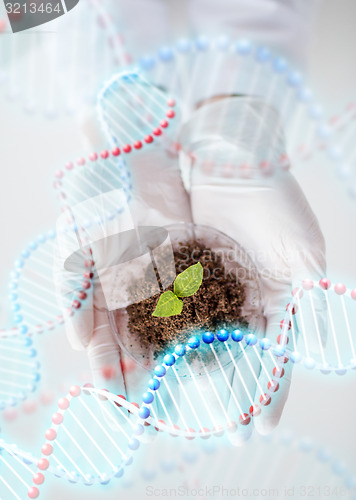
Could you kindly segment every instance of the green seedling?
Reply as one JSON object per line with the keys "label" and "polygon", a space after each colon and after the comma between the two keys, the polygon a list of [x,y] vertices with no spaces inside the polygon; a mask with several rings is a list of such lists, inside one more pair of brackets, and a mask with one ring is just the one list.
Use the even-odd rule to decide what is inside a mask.
{"label": "green seedling", "polygon": [[202,283],[203,277],[203,268],[200,262],[191,266],[177,276],[174,282],[174,292],[170,291],[167,291],[161,294],[155,309],[152,315],[156,317],[168,317],[181,314],[183,307],[183,302],[180,297],[188,297],[194,295],[199,289]]}

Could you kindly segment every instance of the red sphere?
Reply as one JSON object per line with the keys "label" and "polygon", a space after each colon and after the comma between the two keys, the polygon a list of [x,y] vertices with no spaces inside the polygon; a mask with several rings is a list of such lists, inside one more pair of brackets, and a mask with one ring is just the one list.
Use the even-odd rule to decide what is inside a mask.
{"label": "red sphere", "polygon": [[147,144],[152,143],[154,139],[153,138],[151,135],[146,135],[144,139],[144,140]]}
{"label": "red sphere", "polygon": [[161,129],[157,127],[157,129],[156,127],[153,131],[153,134],[156,136],[160,136],[162,133]]}
{"label": "red sphere", "polygon": [[286,327],[289,329],[287,330],[290,330],[292,326],[292,324],[290,320],[287,324],[283,319],[280,323],[280,328],[282,329]]}
{"label": "red sphere", "polygon": [[269,382],[268,383],[268,388],[271,392],[275,392],[278,391],[279,387],[279,383],[275,381],[271,381]]}
{"label": "red sphere", "polygon": [[[121,395],[118,395],[118,398],[120,398],[126,401],[126,400],[125,396]],[[116,406],[120,407],[120,408],[123,406],[121,405],[117,402],[115,401]]]}
{"label": "red sphere", "polygon": [[107,150],[103,150],[100,154],[101,158],[103,159],[107,159],[109,156],[109,152]]}
{"label": "red sphere", "polygon": [[[156,421],[159,423],[163,425],[167,425],[165,423],[165,421],[160,419],[161,420]],[[155,427],[155,430],[158,432],[163,432],[162,430],[157,427]]]}
{"label": "red sphere", "polygon": [[250,415],[255,417],[260,415],[261,411],[261,409],[258,405],[254,405],[250,407],[249,411]]}
{"label": "red sphere", "polygon": [[174,99],[173,98],[169,98],[167,101],[167,105],[170,107],[174,107],[176,103]]}
{"label": "red sphere", "polygon": [[325,278],[321,279],[319,282],[320,289],[321,287],[323,290],[327,290],[329,289],[331,285],[331,281],[329,279]]}
{"label": "red sphere", "polygon": [[302,285],[305,290],[311,290],[314,286],[313,280],[309,279],[305,279],[307,280],[303,280]]}
{"label": "red sphere", "polygon": [[287,335],[281,334],[277,337],[277,342],[278,344],[282,344],[285,345],[289,343],[289,337]]}
{"label": "red sphere", "polygon": [[295,315],[297,311],[297,307],[295,303],[292,307],[290,303],[288,303],[286,307],[286,311],[292,312],[290,313],[293,315]]}
{"label": "red sphere", "polygon": [[195,434],[195,430],[192,428],[188,428],[187,431],[188,431],[190,435],[186,436],[187,441],[188,440],[192,440],[196,437]]}
{"label": "red sphere", "polygon": [[171,109],[166,112],[166,116],[171,119],[172,118],[175,116],[175,113],[173,109]]}
{"label": "red sphere", "polygon": [[49,466],[49,461],[45,458],[40,458],[37,463],[37,467],[41,470],[46,470]]}
{"label": "red sphere", "polygon": [[133,145],[135,149],[141,149],[142,147],[142,142],[138,140],[139,141],[135,141]]}
{"label": "red sphere", "polygon": [[283,367],[274,367],[273,371],[273,375],[278,378],[279,378],[283,377],[285,372]]}
{"label": "red sphere", "polygon": [[83,291],[79,291],[77,295],[80,300],[85,300],[87,298],[87,294]]}
{"label": "red sphere", "polygon": [[89,289],[91,287],[91,283],[88,281],[83,281],[81,285],[83,289]]}
{"label": "red sphere", "polygon": [[122,148],[124,152],[125,153],[127,154],[130,153],[132,149],[130,144],[127,144]]}
{"label": "red sphere", "polygon": [[75,299],[72,303],[72,308],[77,309],[78,309],[82,306],[81,305],[80,301],[76,300]]}
{"label": "red sphere", "polygon": [[39,496],[39,492],[38,488],[34,487],[30,487],[28,491],[28,497],[31,499],[35,499]]}
{"label": "red sphere", "polygon": [[335,285],[334,289],[336,294],[341,295],[343,295],[346,291],[347,289],[345,285],[341,283],[339,283]]}
{"label": "red sphere", "polygon": [[119,148],[117,147],[112,150],[112,155],[116,157],[117,156],[119,156],[121,152]]}
{"label": "red sphere", "polygon": [[162,128],[167,128],[169,124],[167,120],[161,120],[160,125]]}
{"label": "red sphere", "polygon": [[250,423],[251,419],[251,418],[248,414],[244,413],[239,416],[239,420],[241,425],[248,425]]}
{"label": "red sphere", "polygon": [[[132,402],[131,405],[137,408],[138,410],[139,408],[139,404],[135,402]],[[129,413],[133,414],[136,412],[129,410],[128,409]]]}
{"label": "red sphere", "polygon": [[262,394],[259,399],[261,404],[264,406],[268,406],[271,402],[271,396],[266,394]]}

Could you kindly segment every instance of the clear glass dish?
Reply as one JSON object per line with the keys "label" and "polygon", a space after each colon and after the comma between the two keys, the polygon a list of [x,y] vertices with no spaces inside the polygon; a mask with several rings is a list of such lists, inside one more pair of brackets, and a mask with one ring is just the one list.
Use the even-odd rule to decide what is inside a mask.
{"label": "clear glass dish", "polygon": [[[245,250],[235,241],[223,233],[209,226],[197,225],[189,223],[180,223],[166,226],[172,248],[175,250],[183,243],[194,239],[221,256],[226,272],[233,274],[244,287],[245,293],[245,300],[241,311],[248,324],[248,329],[244,328],[246,333],[253,333],[260,337],[262,336],[263,315],[262,294],[260,278],[257,269]],[[172,352],[176,344],[181,342],[181,340],[169,344],[165,353],[157,357],[153,356],[153,350],[143,346],[137,334],[131,333],[128,324],[128,315],[126,307],[108,311],[109,322],[120,347],[126,355],[132,359],[141,367],[150,371],[162,361],[164,354]],[[195,376],[206,375],[206,370],[210,373],[220,368],[212,353],[210,346],[202,343],[198,354],[191,353],[186,358],[193,370]],[[226,350],[220,343],[215,342],[214,347],[218,355],[222,367],[226,367],[232,362]],[[184,362],[177,362],[175,366],[181,376],[190,377]],[[186,340],[192,336],[191,332],[186,336]],[[234,359],[237,361],[242,353]],[[237,323],[234,327],[239,328]]]}

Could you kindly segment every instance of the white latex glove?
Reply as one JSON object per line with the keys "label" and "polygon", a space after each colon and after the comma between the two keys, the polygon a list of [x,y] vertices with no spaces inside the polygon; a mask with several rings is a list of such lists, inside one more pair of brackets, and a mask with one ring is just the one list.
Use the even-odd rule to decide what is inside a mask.
{"label": "white latex glove", "polygon": [[[206,105],[196,111],[189,122],[183,127],[180,139],[183,150],[193,158],[191,173],[191,200],[193,219],[196,224],[208,224],[224,232],[243,246],[254,261],[261,275],[264,299],[265,334],[275,345],[281,332],[280,323],[284,317],[294,283],[307,278],[319,279],[325,275],[325,246],[318,222],[297,182],[289,171],[279,168],[260,168],[261,162],[263,167],[276,163],[285,152],[282,132],[279,125],[277,113],[255,98],[236,98],[223,99]],[[280,381],[280,389],[273,395],[272,403],[264,408],[260,416],[254,419],[255,426],[260,433],[268,433],[278,424],[289,392],[292,362],[285,364],[285,375]],[[274,366],[267,352],[262,357],[271,375]],[[319,314],[320,330],[323,335],[322,300],[316,305]],[[268,382],[265,372],[261,370],[259,378],[262,387],[266,387]],[[257,390],[255,403],[259,403],[259,394]],[[253,381],[249,385],[252,391]]]}
{"label": "white latex glove", "polygon": [[[132,372],[126,373],[122,368],[120,348],[109,324],[107,315],[108,299],[106,292],[108,283],[98,277],[100,269],[115,265],[119,254],[128,249],[122,248],[121,232],[140,226],[162,226],[178,222],[191,222],[190,202],[181,180],[177,158],[165,152],[160,139],[137,152],[126,158],[132,181],[131,198],[128,204],[119,179],[113,175],[98,182],[98,175],[108,176],[106,171],[98,169],[79,174],[76,180],[74,172],[72,185],[81,189],[78,206],[72,206],[70,213],[80,232],[61,233],[61,227],[68,227],[65,214],[58,222],[58,254],[56,266],[57,286],[60,299],[75,298],[77,293],[82,289],[82,275],[85,270],[85,260],[78,254],[76,272],[70,272],[64,268],[64,261],[79,248],[78,237],[83,247],[88,244],[92,251],[95,264],[92,285],[87,291],[88,297],[77,312],[66,320],[67,337],[74,349],[87,349],[96,388],[105,388],[116,394],[123,394],[131,402],[147,387],[141,384],[148,382],[150,373],[136,366]],[[116,206],[126,207],[121,213],[109,218],[106,216]],[[84,227],[87,219],[93,222],[90,227]],[[111,277],[109,272],[109,286]]]}

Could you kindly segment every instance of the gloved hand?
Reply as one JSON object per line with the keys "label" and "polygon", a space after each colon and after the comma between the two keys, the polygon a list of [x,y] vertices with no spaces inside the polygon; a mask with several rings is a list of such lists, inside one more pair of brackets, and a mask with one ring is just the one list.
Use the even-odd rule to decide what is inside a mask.
{"label": "gloved hand", "polygon": [[[319,279],[325,276],[325,249],[324,240],[316,218],[300,187],[290,172],[283,168],[279,168],[280,160],[285,158],[284,140],[277,113],[256,98],[235,97],[222,99],[205,105],[195,112],[182,129],[180,136],[180,142],[191,163],[191,204],[194,223],[213,226],[229,235],[245,248],[254,261],[260,273],[263,287],[265,327],[265,336],[275,344],[281,333],[280,322],[284,319],[287,305],[291,299],[291,292],[294,285],[305,279]],[[254,419],[255,426],[260,433],[268,433],[278,424],[289,392],[292,362],[284,364],[285,375],[279,381],[279,389],[273,396],[271,404],[265,407],[260,415]],[[323,319],[323,303],[321,299],[315,302],[321,336],[325,338],[325,327]],[[271,375],[274,364],[268,352],[264,352],[263,361]],[[267,387],[268,379],[265,371],[260,369],[259,380],[262,387]],[[255,403],[260,404],[260,391],[256,390]],[[252,391],[253,379],[249,385]],[[315,341],[311,340],[311,348]]]}
{"label": "gloved hand", "polygon": [[[116,394],[123,394],[130,402],[145,389],[150,373],[137,365],[130,373],[126,372],[122,362],[122,353],[108,320],[108,301],[107,290],[111,285],[110,280],[119,256],[127,250],[121,236],[124,232],[142,226],[162,226],[178,222],[191,222],[190,202],[181,179],[177,157],[166,151],[159,137],[151,144],[145,146],[142,150],[127,156],[126,168],[131,177],[132,186],[123,186],[119,176],[115,174],[115,165],[110,161],[107,168],[104,162],[94,168],[71,173],[72,201],[77,196],[77,204],[73,203],[69,211],[61,217],[58,223],[58,252],[56,265],[57,287],[60,300],[74,300],[83,290],[88,296],[76,313],[66,319],[66,329],[68,338],[73,348],[87,350],[96,388],[105,388]],[[102,139],[95,129],[96,125],[88,122],[86,126],[92,141],[92,146],[102,149]],[[82,290],[83,274],[93,271],[91,286]],[[110,121],[112,138],[118,135],[115,125]],[[64,262],[71,256],[72,269],[65,269]],[[76,231],[68,231],[68,217],[76,227]],[[94,261],[94,269],[87,269],[88,259]],[[117,127],[127,125],[115,116]],[[174,134],[173,126],[170,126],[166,135]],[[110,270],[104,277],[99,275],[101,270]],[[79,250],[83,246],[87,251],[85,257]],[[122,207],[120,213],[116,210],[117,206]]]}

